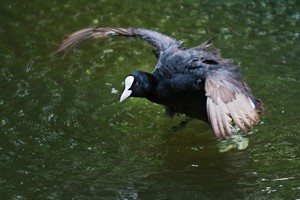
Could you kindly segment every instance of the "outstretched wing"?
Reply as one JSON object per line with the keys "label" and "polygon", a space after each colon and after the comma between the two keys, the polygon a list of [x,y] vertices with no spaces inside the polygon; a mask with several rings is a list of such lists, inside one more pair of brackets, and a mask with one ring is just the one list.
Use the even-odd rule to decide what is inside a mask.
{"label": "outstretched wing", "polygon": [[206,79],[205,88],[207,99],[207,109],[208,117],[214,133],[218,137],[222,137],[226,138],[232,136],[232,127],[234,124],[238,126],[242,132],[246,132],[252,128],[254,124],[258,123],[259,119],[259,115],[260,107],[259,102],[252,95],[249,88],[243,81],[236,77],[232,77],[231,72],[224,69],[219,69],[211,73]]}
{"label": "outstretched wing", "polygon": [[57,49],[54,53],[58,53],[64,51],[68,52],[73,48],[79,43],[89,38],[100,38],[108,36],[124,36],[129,37],[140,38],[145,40],[155,47],[158,52],[162,51],[167,48],[172,44],[176,44],[180,47],[180,42],[168,36],[162,34],[158,32],[141,28],[113,28],[108,27],[104,28],[88,28],[77,31],[71,34],[65,38]]}

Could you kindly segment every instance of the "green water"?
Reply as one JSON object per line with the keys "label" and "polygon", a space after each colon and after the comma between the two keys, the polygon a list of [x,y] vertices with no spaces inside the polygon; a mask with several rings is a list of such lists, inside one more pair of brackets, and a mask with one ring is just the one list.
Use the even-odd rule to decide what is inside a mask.
{"label": "green water", "polygon": [[[82,1],[17,1],[1,0],[0,6],[0,199],[185,199],[300,199],[300,91],[300,4],[298,0],[274,1],[203,1],[110,1],[102,0]],[[91,26],[140,27],[155,29],[179,39],[184,39],[186,46],[191,47],[213,37],[216,47],[220,48],[224,57],[231,58],[242,66],[242,74],[256,96],[262,99],[266,109],[261,122],[248,137],[248,147],[242,151],[234,148],[222,153],[222,146],[227,147],[231,144],[216,141],[210,129],[205,123],[195,120],[189,123],[186,128],[173,132],[171,127],[176,126],[184,117],[166,118],[162,107],[142,99],[131,99],[123,103],[118,102],[124,79],[129,73],[137,69],[151,71],[157,63],[149,45],[142,41],[125,38],[107,38],[100,41],[88,41],[63,59],[48,57],[67,33]]]}

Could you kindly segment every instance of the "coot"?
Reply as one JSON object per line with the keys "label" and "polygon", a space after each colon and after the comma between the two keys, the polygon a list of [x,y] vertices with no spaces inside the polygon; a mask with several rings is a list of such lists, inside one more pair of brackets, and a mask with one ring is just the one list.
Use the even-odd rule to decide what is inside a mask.
{"label": "coot", "polygon": [[107,36],[123,36],[143,39],[150,43],[154,48],[153,52],[157,56],[158,61],[153,71],[150,73],[142,71],[135,71],[127,76],[125,80],[125,89],[120,98],[120,102],[130,97],[140,97],[145,98],[155,103],[164,105],[168,114],[172,115],[179,113],[205,121],[211,125],[214,135],[219,138],[230,138],[233,133],[233,126],[237,126],[243,133],[249,131],[259,120],[259,114],[262,109],[261,102],[253,96],[249,87],[242,79],[239,66],[234,65],[231,60],[222,58],[217,49],[207,48],[213,43],[209,40],[198,46],[189,49],[183,48],[183,42],[155,31],[141,28],[105,28],[89,28],[77,31],[66,37],[58,48],[55,53],[63,51],[67,52],[73,48],[82,41],[89,38],[101,38]]}

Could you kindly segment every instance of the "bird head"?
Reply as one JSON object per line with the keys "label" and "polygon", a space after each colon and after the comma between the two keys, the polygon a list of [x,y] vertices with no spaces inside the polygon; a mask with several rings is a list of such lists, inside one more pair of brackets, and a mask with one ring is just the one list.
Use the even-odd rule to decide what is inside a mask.
{"label": "bird head", "polygon": [[124,101],[125,100],[130,97],[142,97],[147,98],[152,94],[154,86],[154,81],[153,83],[154,77],[152,74],[146,72],[140,71],[136,71],[126,77],[124,83],[125,88],[120,98],[120,102]]}

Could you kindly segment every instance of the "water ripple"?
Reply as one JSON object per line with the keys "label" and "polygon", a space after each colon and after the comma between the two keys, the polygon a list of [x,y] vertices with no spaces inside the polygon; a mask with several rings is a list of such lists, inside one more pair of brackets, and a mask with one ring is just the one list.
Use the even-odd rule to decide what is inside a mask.
{"label": "water ripple", "polygon": [[21,80],[17,85],[17,87],[16,96],[23,97],[27,96],[29,94],[30,90],[30,85],[27,81],[23,80]]}

